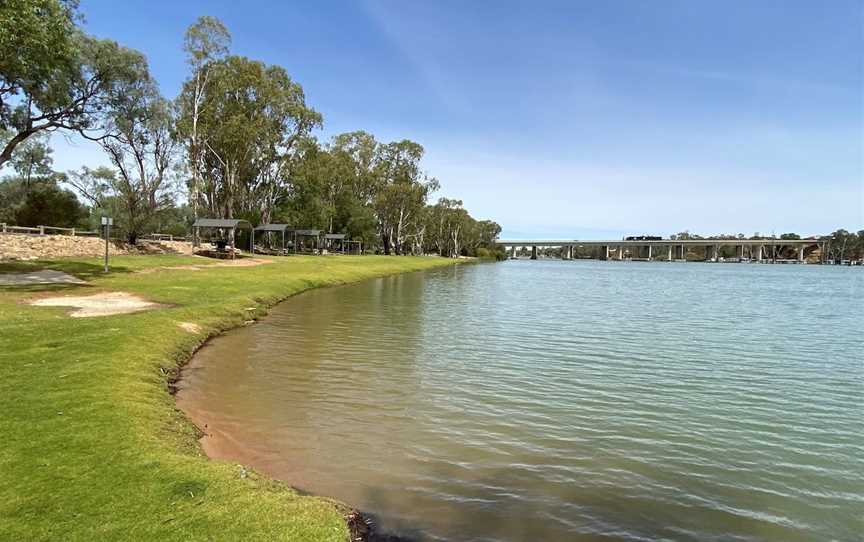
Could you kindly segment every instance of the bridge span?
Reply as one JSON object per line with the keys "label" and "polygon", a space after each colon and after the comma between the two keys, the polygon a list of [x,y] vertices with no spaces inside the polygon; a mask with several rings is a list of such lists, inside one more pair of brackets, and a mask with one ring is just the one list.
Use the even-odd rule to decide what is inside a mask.
{"label": "bridge span", "polygon": [[807,253],[819,248],[824,256],[824,241],[817,239],[690,239],[682,240],[661,239],[657,240],[497,240],[496,243],[509,251],[512,258],[516,257],[518,249],[531,249],[531,259],[538,259],[538,249],[553,248],[561,248],[563,259],[573,259],[578,249],[590,248],[598,260],[648,260],[688,261],[688,254],[692,255],[693,249],[701,249],[704,253],[704,261],[721,261],[721,248],[726,247],[734,247],[735,255],[731,260],[760,262],[767,261],[777,261],[777,256],[793,248],[795,256],[791,261],[805,264]]}

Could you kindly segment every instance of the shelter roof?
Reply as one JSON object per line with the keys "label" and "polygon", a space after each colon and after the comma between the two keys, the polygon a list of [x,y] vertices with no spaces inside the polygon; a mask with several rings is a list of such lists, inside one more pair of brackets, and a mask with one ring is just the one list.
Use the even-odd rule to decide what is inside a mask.
{"label": "shelter roof", "polygon": [[253,228],[257,231],[291,231],[291,226],[287,224],[263,224]]}
{"label": "shelter roof", "polygon": [[204,218],[200,218],[193,223],[193,227],[208,228],[225,228],[234,229],[239,228],[248,229],[252,229],[252,225],[248,221],[240,219],[224,219]]}

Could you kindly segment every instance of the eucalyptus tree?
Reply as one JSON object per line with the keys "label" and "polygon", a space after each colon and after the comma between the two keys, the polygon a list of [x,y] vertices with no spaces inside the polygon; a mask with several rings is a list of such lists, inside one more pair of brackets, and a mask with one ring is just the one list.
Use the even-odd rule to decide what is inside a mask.
{"label": "eucalyptus tree", "polygon": [[856,257],[860,260],[864,260],[864,230],[860,230],[855,234],[851,234],[855,236],[853,249]]}
{"label": "eucalyptus tree", "polygon": [[119,215],[119,225],[130,243],[134,244],[139,236],[146,232],[158,215],[174,206],[174,180],[171,169],[176,157],[176,142],[171,136],[172,120],[170,103],[160,95],[155,82],[148,77],[139,80],[134,86],[128,87],[113,100],[113,108],[107,123],[109,136],[99,140],[109,158],[114,170],[84,170],[67,181],[97,207],[106,208],[106,201],[111,199]]}
{"label": "eucalyptus tree", "polygon": [[321,192],[326,210],[327,220],[325,227],[330,233],[350,229],[352,234],[362,237],[368,237],[363,229],[368,229],[372,204],[381,185],[380,178],[380,146],[372,135],[362,131],[355,131],[334,136],[321,150],[318,157]]}
{"label": "eucalyptus tree", "polygon": [[439,185],[437,180],[429,177],[421,171],[420,164],[424,151],[420,144],[407,140],[402,140],[381,146],[378,168],[381,182],[373,203],[379,223],[379,233],[385,254],[390,254],[392,249],[398,255],[404,253],[405,241],[419,223],[420,211],[425,205],[430,194],[437,190]]}
{"label": "eucalyptus tree", "polygon": [[77,27],[80,20],[75,0],[3,0],[0,4],[0,129],[11,133],[0,150],[0,168],[11,159],[13,151],[28,138],[38,133],[67,130],[93,140],[105,138],[104,116],[112,107],[111,101],[117,90],[136,81],[146,70],[146,62],[141,54],[125,48],[110,40],[100,40],[86,35]]}
{"label": "eucalyptus tree", "polygon": [[827,236],[828,258],[832,260],[837,260],[841,261],[846,260],[847,250],[855,246],[856,240],[856,235],[844,229],[838,229]]}
{"label": "eucalyptus tree", "polygon": [[62,227],[74,227],[82,225],[82,220],[86,215],[86,209],[79,201],[74,193],[61,187],[60,183],[65,179],[66,175],[54,171],[52,167],[52,150],[48,144],[45,133],[32,136],[16,148],[9,163],[12,167],[13,174],[0,178],[0,221],[21,226],[34,226],[45,224]]}
{"label": "eucalyptus tree", "polygon": [[206,148],[206,141],[202,141],[199,131],[199,125],[206,88],[216,63],[227,55],[231,40],[230,33],[220,20],[214,17],[202,16],[185,32],[183,48],[187,55],[187,63],[191,71],[189,79],[185,82],[177,103],[180,113],[177,129],[178,136],[184,143],[191,178],[189,182],[189,199],[194,218],[197,218],[200,201],[201,175],[201,166]]}
{"label": "eucalyptus tree", "polygon": [[381,174],[383,170],[380,166],[382,157],[381,146],[376,140],[374,136],[364,131],[355,131],[334,136],[328,146],[328,150],[334,157],[339,168],[339,174],[347,175],[347,187],[354,199],[362,205],[371,205],[382,183]]}
{"label": "eucalyptus tree", "polygon": [[431,206],[425,205],[417,210],[417,215],[415,219],[415,224],[411,231],[407,237],[410,241],[411,249],[411,253],[415,255],[420,255],[425,253],[427,232],[430,222]]}
{"label": "eucalyptus tree", "polygon": [[[268,221],[276,205],[288,189],[291,172],[297,161],[297,151],[300,141],[322,122],[321,115],[306,105],[303,88],[292,80],[283,68],[237,56],[228,56],[210,65],[212,70],[204,87],[197,127],[204,150],[200,164],[204,179],[202,196],[212,214],[224,217],[234,217],[236,213],[257,213],[263,221]],[[180,125],[190,125],[189,110],[181,113]],[[183,93],[193,92],[188,86]]]}
{"label": "eucalyptus tree", "polygon": [[440,198],[436,206],[439,210],[439,245],[439,254],[443,256],[448,256],[457,257],[460,255],[465,232],[470,226],[471,219],[470,216],[463,206],[463,202],[459,200],[444,198]]}
{"label": "eucalyptus tree", "polygon": [[456,257],[463,254],[471,256],[477,255],[480,248],[484,248],[494,252],[498,251],[495,242],[501,231],[501,226],[490,220],[479,221],[473,218],[464,207],[461,200],[441,198],[433,205],[427,206],[424,251],[437,253],[442,256],[449,257]]}
{"label": "eucalyptus tree", "polygon": [[496,249],[495,242],[499,237],[502,229],[498,223],[491,220],[483,220],[477,221],[472,219],[471,234],[468,244],[473,254],[476,253],[477,249],[482,247],[487,248],[492,250]]}
{"label": "eucalyptus tree", "polygon": [[333,175],[333,156],[313,138],[307,138],[299,142],[296,157],[297,163],[292,169],[290,192],[277,205],[279,221],[288,222],[298,227],[320,229],[325,229],[333,219],[333,212],[330,205],[326,204],[329,183]]}
{"label": "eucalyptus tree", "polygon": [[48,132],[41,132],[27,139],[16,148],[8,163],[22,180],[26,189],[31,183],[33,177],[43,177],[51,175],[53,171],[52,167],[53,161],[52,155],[53,151],[48,144]]}

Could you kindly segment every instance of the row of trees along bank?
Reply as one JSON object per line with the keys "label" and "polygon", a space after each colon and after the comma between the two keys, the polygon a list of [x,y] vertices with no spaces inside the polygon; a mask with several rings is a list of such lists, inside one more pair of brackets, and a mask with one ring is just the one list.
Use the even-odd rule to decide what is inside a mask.
{"label": "row of trees along bank", "polygon": [[[440,183],[421,169],[424,147],[413,141],[380,142],[363,130],[339,135],[321,143],[313,134],[323,126],[323,117],[308,104],[303,89],[284,68],[230,53],[231,37],[225,26],[213,17],[201,17],[187,30],[183,44],[189,74],[175,100],[163,97],[142,53],[86,34],[81,28],[82,17],[74,0],[4,0],[0,6],[0,168],[13,169],[0,188],[0,205],[9,221],[49,223],[54,216],[34,217],[28,201],[36,192],[68,201],[68,186],[87,204],[69,217],[85,223],[102,214],[111,214],[130,242],[149,232],[184,233],[197,217],[242,218],[254,223],[279,223],[345,233],[386,254],[438,253],[445,256],[491,254],[500,228],[495,222],[474,220],[459,200],[443,198],[431,203]],[[74,134],[99,144],[112,167],[84,168],[64,174],[52,171],[47,135],[57,131]]]}

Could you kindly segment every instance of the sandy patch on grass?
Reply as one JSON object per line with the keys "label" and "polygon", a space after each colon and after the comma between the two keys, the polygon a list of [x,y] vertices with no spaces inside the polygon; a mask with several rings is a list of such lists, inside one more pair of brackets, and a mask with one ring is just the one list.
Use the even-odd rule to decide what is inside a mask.
{"label": "sandy patch on grass", "polygon": [[163,266],[142,269],[136,272],[145,274],[163,270],[178,270],[197,271],[221,267],[250,267],[272,263],[274,261],[270,260],[251,258],[242,258],[244,259],[224,260],[209,264],[193,265]]}
{"label": "sandy patch on grass", "polygon": [[31,302],[32,305],[38,306],[71,307],[75,309],[70,313],[70,317],[93,317],[132,313],[157,308],[159,304],[148,301],[129,293],[123,292],[108,292],[85,296],[64,296],[39,299]]}
{"label": "sandy patch on grass", "polygon": [[243,259],[227,260],[223,260],[216,264],[205,265],[201,268],[206,268],[216,266],[241,267],[249,267],[273,263],[273,260],[253,258],[241,258]]}
{"label": "sandy patch on grass", "polygon": [[0,274],[0,286],[34,285],[37,284],[86,284],[86,282],[72,275],[59,271],[46,269],[27,273],[6,273]]}
{"label": "sandy patch on grass", "polygon": [[201,327],[196,324],[188,322],[179,322],[178,325],[180,328],[190,333],[195,334],[201,332]]}

